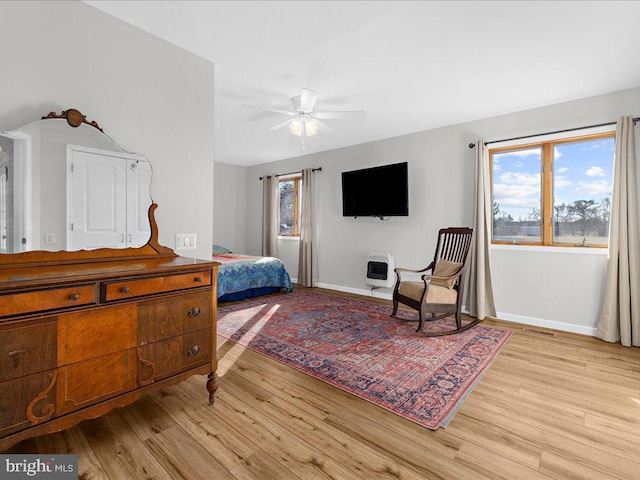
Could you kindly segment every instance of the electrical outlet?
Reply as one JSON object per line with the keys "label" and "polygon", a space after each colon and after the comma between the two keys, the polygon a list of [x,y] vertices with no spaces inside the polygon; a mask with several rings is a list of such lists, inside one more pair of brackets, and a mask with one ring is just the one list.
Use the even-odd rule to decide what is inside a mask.
{"label": "electrical outlet", "polygon": [[176,235],[176,250],[195,250],[197,247],[197,234],[192,233],[188,234],[181,233]]}
{"label": "electrical outlet", "polygon": [[341,263],[340,259],[336,258],[335,261],[335,267],[337,268],[341,267]]}

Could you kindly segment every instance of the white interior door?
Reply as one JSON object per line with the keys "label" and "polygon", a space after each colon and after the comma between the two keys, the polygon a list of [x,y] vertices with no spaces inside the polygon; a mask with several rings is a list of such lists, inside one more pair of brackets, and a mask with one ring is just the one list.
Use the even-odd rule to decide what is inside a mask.
{"label": "white interior door", "polygon": [[151,182],[152,171],[150,163],[146,161],[129,160],[127,172],[127,247],[141,247],[147,243],[151,235],[148,213],[149,207],[152,202],[149,189]]}
{"label": "white interior door", "polygon": [[9,209],[8,205],[9,201],[8,188],[8,166],[0,164],[0,252],[5,253],[12,252],[9,245],[11,238],[11,233],[8,228],[9,220],[8,218],[9,214]]}
{"label": "white interior door", "polygon": [[67,215],[68,221],[67,250],[104,248],[125,248],[127,244],[127,208],[126,204],[127,160],[119,157],[72,149],[68,159],[67,181],[68,201]]}
{"label": "white interior door", "polygon": [[2,134],[0,138],[0,251],[4,253],[17,253],[25,251],[27,238],[26,206],[25,202],[28,196],[28,186],[25,182],[26,167],[29,159],[24,156],[27,152],[25,148],[25,139],[18,138],[14,135]]}

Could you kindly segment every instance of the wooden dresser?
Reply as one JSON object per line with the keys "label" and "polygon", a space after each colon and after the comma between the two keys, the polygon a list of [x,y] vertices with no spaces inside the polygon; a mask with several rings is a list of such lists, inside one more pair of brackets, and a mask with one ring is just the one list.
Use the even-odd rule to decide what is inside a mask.
{"label": "wooden dresser", "polygon": [[194,374],[207,374],[210,404],[217,387],[215,345],[216,265],[212,262],[170,256],[166,257],[115,260],[51,266],[0,268],[0,452],[22,439],[67,428],[82,420],[99,416],[114,408],[131,403],[150,390],[178,383]]}
{"label": "wooden dresser", "polygon": [[70,109],[57,116],[54,112],[18,130],[0,135],[3,147],[0,201],[4,208],[0,220],[0,453],[23,439],[58,431],[133,402],[154,389],[176,384],[195,374],[208,375],[207,390],[203,390],[203,401],[213,402],[217,387],[216,330],[216,294],[217,262],[179,257],[172,249],[160,245],[154,214],[156,207],[150,197],[151,165],[142,155],[124,152],[94,121],[90,122],[78,110]]}

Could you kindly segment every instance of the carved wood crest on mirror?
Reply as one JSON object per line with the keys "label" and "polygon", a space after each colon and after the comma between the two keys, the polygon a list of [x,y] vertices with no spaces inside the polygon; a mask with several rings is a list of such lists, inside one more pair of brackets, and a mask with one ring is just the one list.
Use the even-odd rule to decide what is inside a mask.
{"label": "carved wood crest on mirror", "polygon": [[96,121],[89,121],[77,109],[68,109],[59,114],[52,112],[38,120],[16,130],[0,133],[0,265],[42,262],[103,260],[151,256],[176,256],[172,249],[159,245],[154,213],[157,206],[152,201],[150,191],[152,175],[151,163],[141,154],[127,152],[105,133]]}

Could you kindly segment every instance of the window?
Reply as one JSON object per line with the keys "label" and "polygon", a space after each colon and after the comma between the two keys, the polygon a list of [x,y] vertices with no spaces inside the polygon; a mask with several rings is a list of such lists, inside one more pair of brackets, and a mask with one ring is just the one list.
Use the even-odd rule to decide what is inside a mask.
{"label": "window", "polygon": [[608,232],[612,185],[615,133],[611,132],[536,143],[491,149],[489,153],[492,182],[493,206],[493,243],[540,245],[606,247],[608,243]]}
{"label": "window", "polygon": [[299,223],[300,201],[300,193],[299,195],[301,176],[279,179],[279,235],[284,236],[299,236]]}

